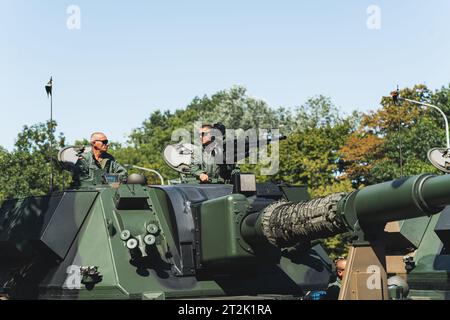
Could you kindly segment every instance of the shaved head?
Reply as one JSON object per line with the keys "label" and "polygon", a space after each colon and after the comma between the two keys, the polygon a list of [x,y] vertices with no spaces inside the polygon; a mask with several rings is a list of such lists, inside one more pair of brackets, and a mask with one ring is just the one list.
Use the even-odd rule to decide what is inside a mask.
{"label": "shaved head", "polygon": [[108,139],[104,133],[100,132],[94,132],[93,134],[92,132],[90,139],[90,143],[92,147],[92,149],[91,149],[97,160],[101,158],[102,154],[106,153],[108,149],[108,145],[109,143]]}
{"label": "shaved head", "polygon": [[336,267],[336,271],[338,278],[342,280],[343,278],[346,267],[346,264],[347,260],[345,259],[341,259],[337,260],[335,265]]}
{"label": "shaved head", "polygon": [[90,141],[92,142],[96,140],[107,140],[107,139],[106,135],[102,132],[95,132],[91,134]]}

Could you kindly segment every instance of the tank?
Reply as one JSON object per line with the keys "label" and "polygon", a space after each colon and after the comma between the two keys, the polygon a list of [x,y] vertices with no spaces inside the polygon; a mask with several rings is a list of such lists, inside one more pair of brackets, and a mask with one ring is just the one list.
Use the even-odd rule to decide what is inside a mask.
{"label": "tank", "polygon": [[[308,292],[327,289],[333,264],[316,240],[350,231],[354,233],[356,241],[373,243],[375,238],[382,233],[387,222],[422,218],[437,221],[446,214],[436,215],[450,203],[450,176],[421,175],[375,185],[347,194],[333,194],[323,198],[310,200],[305,186],[290,186],[256,182],[254,175],[240,173],[233,178],[233,184],[184,184],[164,186],[147,186],[144,179],[133,178],[119,183],[107,177],[102,184],[59,192],[41,197],[31,197],[6,201],[0,209],[0,284],[3,294],[12,299],[114,299],[247,298],[302,299]],[[436,268],[436,262],[428,264],[429,255],[421,254],[414,272]],[[411,293],[415,290],[414,284],[410,283]]]}

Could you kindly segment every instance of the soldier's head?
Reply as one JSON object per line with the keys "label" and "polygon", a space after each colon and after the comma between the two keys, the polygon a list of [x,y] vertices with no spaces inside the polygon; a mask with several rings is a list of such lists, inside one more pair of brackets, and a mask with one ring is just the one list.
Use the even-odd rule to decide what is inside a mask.
{"label": "soldier's head", "polygon": [[211,132],[213,127],[209,124],[203,124],[199,131],[199,134],[202,145],[207,145],[212,141],[212,137]]}
{"label": "soldier's head", "polygon": [[335,259],[335,263],[337,276],[341,281],[343,279],[346,267],[346,259],[342,257]]}
{"label": "soldier's head", "polygon": [[90,142],[92,149],[93,152],[100,152],[102,153],[107,151],[108,150],[109,142],[105,134],[101,132],[95,132],[91,135],[90,140]]}

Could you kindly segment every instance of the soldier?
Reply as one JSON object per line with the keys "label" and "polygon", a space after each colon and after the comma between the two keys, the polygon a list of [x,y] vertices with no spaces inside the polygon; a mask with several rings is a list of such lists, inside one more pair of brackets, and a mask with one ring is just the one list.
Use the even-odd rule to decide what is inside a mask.
{"label": "soldier", "polygon": [[100,132],[96,132],[91,135],[90,142],[91,150],[85,153],[83,148],[81,152],[80,151],[79,159],[75,165],[75,168],[73,172],[73,186],[79,186],[87,184],[102,184],[102,179],[104,174],[119,174],[120,178],[126,177],[127,173],[126,169],[116,162],[114,157],[107,153],[109,145],[109,142],[105,134]]}
{"label": "soldier", "polygon": [[202,155],[201,159],[194,154],[193,162],[190,173],[202,183],[226,183],[230,181],[232,172],[234,168],[234,165],[220,164],[216,163],[216,157],[219,152],[223,152],[223,147],[218,145],[212,135],[212,130],[218,128],[224,134],[224,127],[221,125],[215,125],[205,124],[200,128],[199,133],[202,145]]}
{"label": "soldier", "polygon": [[346,259],[342,257],[340,257],[335,260],[336,274],[337,277],[335,282],[330,284],[328,287],[326,297],[327,300],[337,300],[339,296],[340,291],[342,284],[342,280],[344,276],[346,265]]}

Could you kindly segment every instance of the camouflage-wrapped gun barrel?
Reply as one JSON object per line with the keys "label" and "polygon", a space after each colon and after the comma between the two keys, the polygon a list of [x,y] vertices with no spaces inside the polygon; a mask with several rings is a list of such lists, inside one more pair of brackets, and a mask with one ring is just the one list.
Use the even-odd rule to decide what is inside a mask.
{"label": "camouflage-wrapped gun barrel", "polygon": [[438,213],[443,210],[446,205],[450,204],[450,175],[438,176],[425,174],[396,180],[366,187],[348,194],[342,193],[334,194],[321,198],[299,203],[282,201],[269,205],[258,217],[255,224],[255,217],[249,217],[243,226],[243,236],[251,242],[256,238],[266,238],[274,245],[286,247],[336,235],[341,233],[359,228],[364,230],[384,225],[388,222],[409,219]]}

